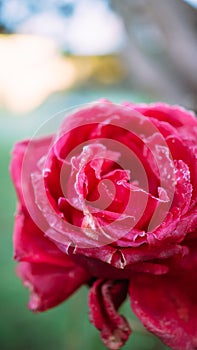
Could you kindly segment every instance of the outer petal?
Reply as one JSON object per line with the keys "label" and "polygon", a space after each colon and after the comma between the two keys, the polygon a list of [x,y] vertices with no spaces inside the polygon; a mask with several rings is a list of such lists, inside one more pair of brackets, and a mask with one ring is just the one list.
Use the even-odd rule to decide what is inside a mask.
{"label": "outer petal", "polygon": [[197,128],[197,120],[196,120],[194,112],[184,109],[184,108],[177,105],[169,105],[165,103],[159,102],[158,103],[146,104],[136,104],[126,103],[125,105],[129,107],[130,106],[139,112],[146,116],[155,118],[159,120],[160,121],[166,121],[177,128],[188,126],[190,127],[190,131],[188,132],[192,133],[197,131],[192,129],[193,127]]}
{"label": "outer petal", "polygon": [[25,210],[19,205],[17,214],[15,218],[14,233],[14,256],[16,260],[29,262],[34,263],[46,263],[59,266],[72,267],[75,265],[69,256],[59,250],[56,245],[43,235],[43,232],[39,229],[31,218],[27,211]]}
{"label": "outer petal", "polygon": [[108,279],[110,275],[110,279],[130,279],[133,275],[133,271],[149,272],[153,273],[162,274],[167,272],[165,264],[165,259],[168,259],[173,256],[180,256],[181,258],[186,254],[188,254],[188,246],[174,245],[171,244],[160,247],[153,247],[145,245],[135,248],[125,248],[121,249],[116,247],[108,246],[103,246],[102,248],[88,249],[81,249],[76,247],[70,251],[69,247],[60,246],[61,251],[67,251],[77,263],[89,271],[92,276]]}
{"label": "outer petal", "polygon": [[129,291],[132,309],[147,329],[158,336],[166,344],[175,350],[193,350],[197,349],[197,274],[195,269],[188,273],[171,276],[170,275],[158,276],[144,275],[146,274],[136,275],[131,281]]}
{"label": "outer petal", "polygon": [[90,321],[100,330],[102,340],[106,347],[113,350],[118,349],[125,343],[129,336],[131,332],[129,325],[126,319],[118,314],[117,310],[126,297],[127,291],[127,281],[106,281],[99,278],[93,285],[90,291],[89,298],[90,317]]}
{"label": "outer petal", "polygon": [[90,277],[81,267],[75,265],[72,267],[62,267],[45,264],[33,263],[21,262],[18,267],[18,274],[22,279],[25,286],[29,288],[31,293],[30,298],[28,305],[29,308],[34,311],[44,311],[57,305],[68,298],[72,294],[76,291],[75,290],[81,286],[81,284],[86,283]]}
{"label": "outer petal", "polygon": [[[24,200],[23,196],[24,184],[28,190],[31,195],[31,173],[36,170],[38,161],[42,158],[41,157],[47,153],[52,139],[53,137],[49,136],[44,138],[35,140],[28,140],[16,143],[12,152],[12,158],[10,166],[10,171],[13,182],[19,199],[22,204],[24,204]],[[22,181],[22,172],[24,173],[25,181],[25,185]]]}
{"label": "outer petal", "polygon": [[50,136],[40,139],[23,141],[16,144],[12,153],[12,158],[10,167],[10,171],[11,175],[17,194],[20,205],[23,211],[29,212],[30,215],[33,221],[39,225],[43,232],[46,232],[48,225],[45,219],[41,213],[35,202],[34,190],[33,189],[31,175],[38,167],[38,163],[41,158],[46,155],[49,149],[51,143],[52,137]]}

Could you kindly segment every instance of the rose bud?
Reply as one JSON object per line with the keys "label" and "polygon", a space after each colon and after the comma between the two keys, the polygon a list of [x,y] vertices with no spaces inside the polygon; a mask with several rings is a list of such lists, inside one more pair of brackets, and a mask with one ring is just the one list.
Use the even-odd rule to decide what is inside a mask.
{"label": "rose bud", "polygon": [[84,283],[89,287],[89,304],[90,320],[100,332],[104,345],[110,349],[119,349],[127,340],[131,332],[131,327],[126,319],[117,312],[128,294],[133,311],[145,327],[173,349],[180,350],[197,350],[197,154],[197,121],[193,113],[177,106],[170,106],[164,103],[144,104],[125,103],[121,105],[114,104],[106,100],[102,100],[75,111],[66,117],[58,131],[52,136],[20,142],[15,145],[11,165],[11,174],[18,198],[18,203],[14,229],[14,244],[15,258],[18,262],[18,273],[24,283],[30,290],[29,308],[34,311],[43,311],[55,306],[65,300]]}

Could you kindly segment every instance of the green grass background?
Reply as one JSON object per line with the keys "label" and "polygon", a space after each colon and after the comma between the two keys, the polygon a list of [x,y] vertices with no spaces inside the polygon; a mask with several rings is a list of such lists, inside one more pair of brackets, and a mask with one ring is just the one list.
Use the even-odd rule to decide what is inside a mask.
{"label": "green grass background", "polygon": [[[36,110],[25,115],[17,115],[2,109],[0,111],[0,229],[1,238],[0,241],[0,350],[41,350],[45,349],[52,350],[89,350],[93,349],[98,350],[106,349],[99,339],[99,332],[88,322],[88,314],[87,299],[88,291],[87,287],[83,287],[72,296],[69,300],[57,307],[44,313],[34,314],[27,309],[28,291],[23,287],[21,281],[15,276],[15,262],[13,261],[12,234],[16,198],[10,178],[8,169],[10,160],[10,153],[14,143],[18,140],[31,137],[41,123],[45,121],[53,115],[66,108],[92,101],[101,97],[106,97],[116,102],[126,100],[147,102],[147,98],[142,97],[124,90],[118,90],[114,89],[109,92],[104,90],[76,91],[65,93],[60,93],[52,96],[41,106]],[[125,350],[151,350],[167,349],[154,337],[134,331],[128,342],[123,348]],[[127,301],[121,311],[130,319],[135,319],[130,310],[129,302]],[[54,118],[54,129],[56,128]]]}

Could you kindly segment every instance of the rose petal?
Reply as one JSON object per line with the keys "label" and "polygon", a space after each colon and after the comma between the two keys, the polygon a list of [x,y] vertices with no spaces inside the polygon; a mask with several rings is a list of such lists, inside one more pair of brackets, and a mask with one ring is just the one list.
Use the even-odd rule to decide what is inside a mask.
{"label": "rose petal", "polygon": [[185,143],[184,140],[182,140],[174,135],[170,135],[172,136],[168,136],[166,140],[171,151],[172,156],[174,160],[181,160],[186,164],[188,165],[190,173],[191,183],[193,187],[192,199],[190,207],[191,207],[196,204],[197,200],[197,147],[188,148]]}
{"label": "rose petal", "polygon": [[68,267],[72,267],[75,265],[68,255],[64,254],[59,250],[55,244],[51,242],[48,238],[44,237],[43,233],[36,225],[26,210],[25,210],[19,205],[17,214],[15,218],[14,233],[14,255],[16,260],[21,261],[42,263],[46,263],[54,265]]}
{"label": "rose petal", "polygon": [[155,118],[159,120],[160,121],[166,121],[177,128],[187,125],[190,126],[190,132],[192,132],[192,126],[195,127],[197,126],[197,122],[195,116],[195,114],[191,111],[187,110],[180,106],[176,105],[169,105],[165,103],[157,102],[158,103],[146,104],[136,104],[126,103],[127,107],[131,106],[133,108],[139,112],[146,116]]}
{"label": "rose petal", "polygon": [[196,230],[197,224],[197,207],[194,208],[185,215],[182,217],[182,221],[187,223],[187,233],[190,233]]}
{"label": "rose petal", "polygon": [[190,206],[190,200],[191,202],[193,188],[190,182],[190,172],[188,166],[181,160],[177,161],[175,161],[176,169],[176,186],[173,204],[172,205],[181,209],[182,213],[182,215],[186,213],[188,210]]}
{"label": "rose petal", "polygon": [[100,329],[102,340],[106,347],[113,350],[119,349],[125,343],[129,336],[131,332],[129,325],[126,319],[118,314],[117,310],[125,299],[127,292],[127,282],[123,280],[124,281],[105,281],[100,279],[96,281],[93,285],[90,290],[89,298],[90,320],[99,331]]}
{"label": "rose petal", "polygon": [[[144,245],[138,248],[120,248],[109,246],[103,246],[102,248],[84,249],[77,247],[69,252],[69,248],[67,247],[68,252],[76,262],[77,264],[82,266],[93,276],[108,279],[110,275],[110,279],[131,279],[133,275],[133,272],[138,271],[156,274],[165,274],[168,270],[165,260],[171,257],[176,257],[180,256],[180,259],[188,253],[188,246],[174,245],[171,244],[159,247],[151,247],[147,245]],[[65,251],[66,249],[63,245],[61,250]]]}
{"label": "rose petal", "polygon": [[22,210],[28,211],[32,219],[41,229],[44,233],[46,231],[48,226],[46,220],[40,212],[35,202],[34,192],[31,179],[31,174],[39,167],[38,163],[43,155],[47,152],[51,142],[52,138],[49,136],[44,138],[21,142],[17,143],[14,148],[13,152],[13,156],[10,169],[12,179],[18,196],[19,202],[22,206]]}
{"label": "rose petal", "polygon": [[178,275],[172,275],[154,276],[142,274],[135,275],[130,282],[129,293],[131,300],[131,305],[134,312],[143,324],[148,330],[156,335],[166,344],[175,350],[194,350],[197,346],[197,286],[196,282],[197,276],[196,269],[193,268],[189,273],[181,273]]}
{"label": "rose petal", "polygon": [[49,264],[21,262],[18,266],[17,272],[19,276],[23,281],[24,285],[29,288],[30,292],[30,299],[28,305],[29,308],[34,311],[44,311],[57,305],[65,300],[78,289],[81,285],[85,283],[90,279],[90,275],[84,270],[80,267],[75,265],[71,267],[65,268],[67,267],[54,266]]}
{"label": "rose petal", "polygon": [[32,195],[31,189],[32,185],[31,184],[31,173],[37,169],[37,163],[41,158],[41,157],[47,153],[52,139],[53,137],[49,136],[44,138],[35,140],[28,140],[16,143],[12,152],[12,158],[10,166],[10,171],[13,182],[19,199],[21,203],[24,203],[24,193],[30,196]]}

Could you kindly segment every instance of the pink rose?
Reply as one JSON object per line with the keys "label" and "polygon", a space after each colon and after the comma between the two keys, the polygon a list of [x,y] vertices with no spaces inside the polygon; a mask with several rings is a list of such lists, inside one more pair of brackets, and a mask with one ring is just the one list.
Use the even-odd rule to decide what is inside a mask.
{"label": "pink rose", "polygon": [[65,300],[84,283],[90,286],[89,298],[90,320],[99,329],[104,344],[111,349],[119,349],[125,342],[131,332],[130,326],[125,318],[118,314],[118,309],[128,294],[131,301],[131,307],[144,326],[159,337],[162,341],[173,349],[182,350],[193,350],[197,348],[197,155],[197,121],[193,113],[176,106],[158,103],[148,105],[127,103],[117,105],[105,100],[101,101],[72,113],[65,119],[58,132],[50,137],[21,142],[15,145],[11,167],[11,173],[18,197],[18,204],[14,230],[14,241],[15,259],[19,261],[18,272],[24,283],[31,290],[29,308],[34,311],[43,311],[56,305]]}

